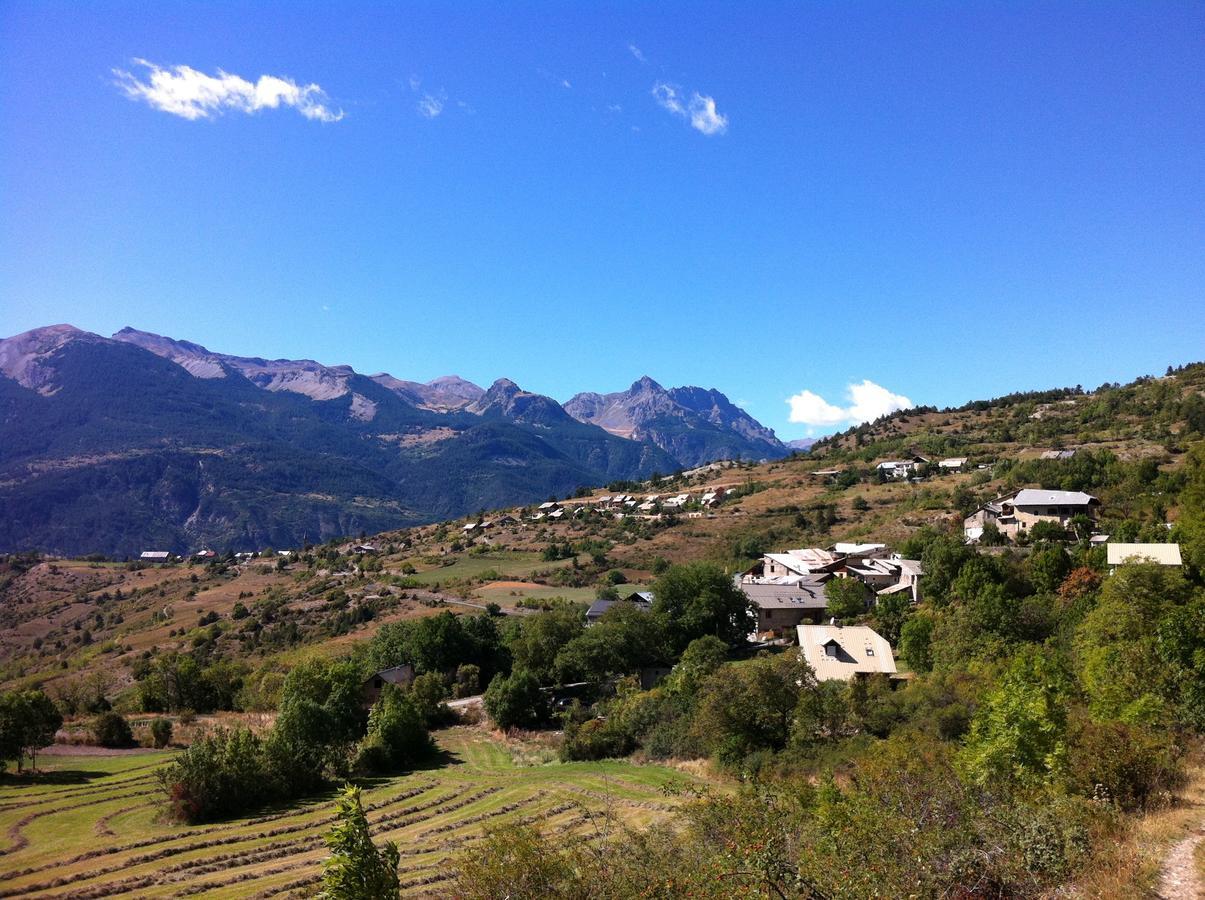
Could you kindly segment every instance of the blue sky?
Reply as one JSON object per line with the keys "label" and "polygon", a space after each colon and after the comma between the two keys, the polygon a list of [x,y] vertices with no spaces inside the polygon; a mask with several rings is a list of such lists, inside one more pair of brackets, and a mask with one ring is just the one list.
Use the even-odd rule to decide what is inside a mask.
{"label": "blue sky", "polygon": [[500,375],[563,400],[579,390],[619,390],[646,372],[663,383],[716,386],[786,438],[831,430],[900,398],[941,405],[1028,388],[1125,379],[1205,356],[1205,6],[1155,3],[431,4],[83,4],[7,2],[0,15],[0,334],[63,321],[106,334],[128,324],[238,354],[310,358],[423,381],[452,371],[485,385]]}

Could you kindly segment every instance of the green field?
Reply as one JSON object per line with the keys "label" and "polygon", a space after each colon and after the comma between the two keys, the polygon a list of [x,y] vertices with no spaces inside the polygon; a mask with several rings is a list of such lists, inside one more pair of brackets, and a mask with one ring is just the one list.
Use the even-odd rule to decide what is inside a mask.
{"label": "green field", "polygon": [[[171,753],[149,752],[124,756],[44,756],[39,761],[44,774],[34,783],[10,777],[0,781],[0,897],[70,898],[76,900],[98,897],[290,897],[311,888],[320,877],[324,835],[332,820],[334,794],[225,823],[187,827],[162,820],[161,796],[154,774]],[[607,808],[630,823],[644,825],[667,816],[677,800],[663,788],[688,785],[692,779],[674,770],[617,761],[517,766],[509,750],[482,730],[459,726],[437,734],[444,759],[438,767],[365,783],[364,800],[375,837],[396,840],[402,854],[400,877],[406,895],[445,894],[454,855],[480,841],[485,825],[520,819],[558,834],[589,833],[591,815]]]}

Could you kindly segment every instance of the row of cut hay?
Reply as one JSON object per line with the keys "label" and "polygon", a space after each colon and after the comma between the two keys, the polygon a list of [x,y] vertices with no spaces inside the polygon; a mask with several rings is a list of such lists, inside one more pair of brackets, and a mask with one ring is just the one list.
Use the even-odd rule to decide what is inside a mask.
{"label": "row of cut hay", "polygon": [[[487,798],[502,789],[495,786],[488,787],[466,797],[462,796],[469,786],[465,786],[452,793],[427,802],[391,812],[370,823],[374,831],[380,831],[383,826],[389,826],[391,830],[400,830],[433,817],[446,815]],[[205,874],[287,857],[295,857],[321,850],[325,843],[325,834],[296,840],[253,853],[231,854],[224,860],[213,859],[214,864],[191,868],[194,874]],[[267,877],[277,870],[259,870],[237,874],[230,878],[188,886],[179,892],[180,896],[191,895]],[[180,866],[163,872],[182,871],[188,867]],[[433,852],[434,847],[424,852]]]}
{"label": "row of cut hay", "polygon": [[65,790],[23,795],[18,799],[0,802],[0,814],[37,805],[52,803],[59,800],[76,801],[94,796],[98,794],[124,789],[134,785],[149,785],[158,779],[156,772],[131,778],[124,778],[104,784],[83,785]]}
{"label": "row of cut hay", "polygon": [[[400,850],[401,857],[432,854],[443,851],[444,855],[432,860],[427,860],[407,866],[400,866],[398,871],[404,888],[438,883],[447,879],[443,878],[444,867],[439,873],[417,876],[419,872],[428,873],[433,869],[441,869],[452,857],[446,852],[483,841],[483,834],[478,833],[454,837],[435,845],[405,847]],[[258,900],[286,895],[311,887],[321,879],[321,872],[316,866],[315,871],[281,885],[266,887],[254,896]],[[488,819],[506,816],[539,799],[538,793],[526,799],[455,823],[455,827],[469,827],[473,824],[480,824]],[[516,821],[538,821],[548,816],[564,810],[559,807],[554,807],[543,814],[523,817]],[[281,869],[260,873],[265,877],[280,874],[289,869]],[[420,838],[432,832],[420,832],[415,836]],[[566,804],[567,809],[578,804]],[[496,786],[495,791],[503,789]]]}
{"label": "row of cut hay", "polygon": [[[325,833],[279,842],[274,842],[266,847],[253,848],[181,863],[159,870],[164,874],[189,873],[193,876],[205,875],[275,859],[288,855],[295,855],[322,848],[325,841]],[[456,798],[456,793],[439,796],[428,801],[386,814],[383,819],[397,819],[420,816],[432,808],[439,807]],[[214,884],[197,885],[200,890],[209,890]],[[198,890],[185,890],[182,894],[196,893]]]}
{"label": "row of cut hay", "polygon": [[[320,802],[240,821],[221,823],[138,840],[120,845],[95,848],[67,859],[0,874],[0,882],[10,881],[50,869],[58,869],[108,855],[114,855],[205,835],[220,833],[285,820],[329,810],[329,802]],[[410,790],[370,805],[367,809],[375,809],[416,796],[434,787],[437,782],[433,780],[426,780]],[[320,824],[328,824],[335,820],[332,814],[321,819]],[[287,831],[273,831],[260,835],[270,837]],[[0,889],[0,898],[13,895]],[[177,851],[184,852],[192,848],[187,845]],[[124,862],[115,868],[124,868],[129,864]],[[297,826],[285,826],[296,831]],[[309,827],[309,822],[299,827]]]}
{"label": "row of cut hay", "polygon": [[29,842],[23,831],[25,827],[40,818],[66,812],[73,812],[79,809],[113,802],[119,800],[124,800],[145,797],[146,791],[139,791],[134,793],[120,794],[49,809],[38,810],[27,814],[9,826],[6,837],[12,842],[4,851],[4,855],[8,856],[26,847]]}
{"label": "row of cut hay", "polygon": [[[252,841],[270,840],[276,837],[322,827],[333,823],[336,817],[332,814],[305,822],[298,822],[254,833],[243,831],[169,847],[161,847],[156,851],[135,855],[98,868],[55,878],[49,881],[21,887],[10,891],[0,890],[0,898],[9,897],[71,885],[75,885],[117,872],[181,854]],[[191,833],[178,833],[167,838],[146,840],[132,843],[122,848],[108,848],[79,855],[71,860],[48,866],[42,866],[16,873],[12,878],[24,877],[49,868],[58,868],[112,853],[124,852],[189,837],[193,834],[212,834],[259,823],[264,824],[285,817],[285,816],[263,817],[243,823],[214,826]],[[413,798],[434,788],[436,782],[428,781],[410,790],[371,805],[368,809],[379,809]],[[320,805],[316,809],[329,809],[328,805]]]}

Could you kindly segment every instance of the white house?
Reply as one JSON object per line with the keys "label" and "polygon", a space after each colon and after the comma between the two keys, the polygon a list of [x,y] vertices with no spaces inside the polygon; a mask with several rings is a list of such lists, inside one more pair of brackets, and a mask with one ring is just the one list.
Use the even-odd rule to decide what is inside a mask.
{"label": "white house", "polygon": [[903,460],[890,460],[881,462],[875,467],[888,478],[904,480],[911,477],[924,465],[928,464],[929,460],[921,456],[916,456]]}
{"label": "white house", "polygon": [[895,675],[897,671],[890,644],[874,630],[865,626],[853,626],[800,624],[797,628],[800,653],[812,668],[818,681],[840,680],[847,681],[856,677],[876,674]]}

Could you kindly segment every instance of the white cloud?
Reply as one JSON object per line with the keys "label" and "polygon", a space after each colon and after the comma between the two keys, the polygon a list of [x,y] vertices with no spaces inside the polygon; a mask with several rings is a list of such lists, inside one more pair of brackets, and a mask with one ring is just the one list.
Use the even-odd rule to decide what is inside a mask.
{"label": "white cloud", "polygon": [[444,107],[444,103],[442,99],[427,93],[418,102],[416,106],[420,114],[426,118],[432,119],[438,116],[442,113]]}
{"label": "white cloud", "polygon": [[215,77],[186,66],[162,67],[142,59],[135,59],[134,63],[146,71],[144,81],[129,71],[113,69],[118,85],[131,99],[144,101],[154,108],[190,120],[213,118],[229,110],[250,114],[283,106],[292,107],[309,120],[335,123],[344,117],[343,111],[330,108],[326,94],[317,84],[299,85],[291,79],[263,74],[255,83],[219,69]]}
{"label": "white cloud", "polygon": [[706,135],[722,134],[727,130],[728,118],[717,112],[715,102],[712,97],[694,93],[689,106],[691,126]]}
{"label": "white cloud", "polygon": [[852,404],[849,409],[851,420],[856,423],[870,422],[895,411],[911,408],[914,404],[905,396],[893,393],[879,385],[868,380],[864,380],[859,384],[850,385],[848,389]]}
{"label": "white cloud", "polygon": [[811,426],[830,427],[846,423],[857,424],[871,421],[895,411],[911,408],[914,404],[905,396],[896,394],[869,380],[847,385],[846,393],[851,405],[844,407],[831,404],[810,390],[804,390],[786,400],[790,408],[788,421]]}
{"label": "white cloud", "polygon": [[632,43],[629,43],[627,48],[634,58],[643,64],[643,63],[647,63],[647,59],[639,47]]}
{"label": "white cloud", "polygon": [[826,426],[835,425],[848,420],[847,410],[830,404],[821,397],[809,390],[804,390],[786,400],[790,407],[789,422],[818,426]]}
{"label": "white cloud", "polygon": [[711,136],[725,133],[728,125],[728,117],[718,113],[714,98],[692,92],[689,101],[685,100],[681,87],[664,82],[659,81],[653,84],[652,94],[658,105],[675,115],[689,120],[691,127],[705,135]]}
{"label": "white cloud", "polygon": [[652,94],[657,103],[665,109],[677,115],[685,116],[686,112],[679,99],[678,90],[675,86],[660,81],[653,84]]}

